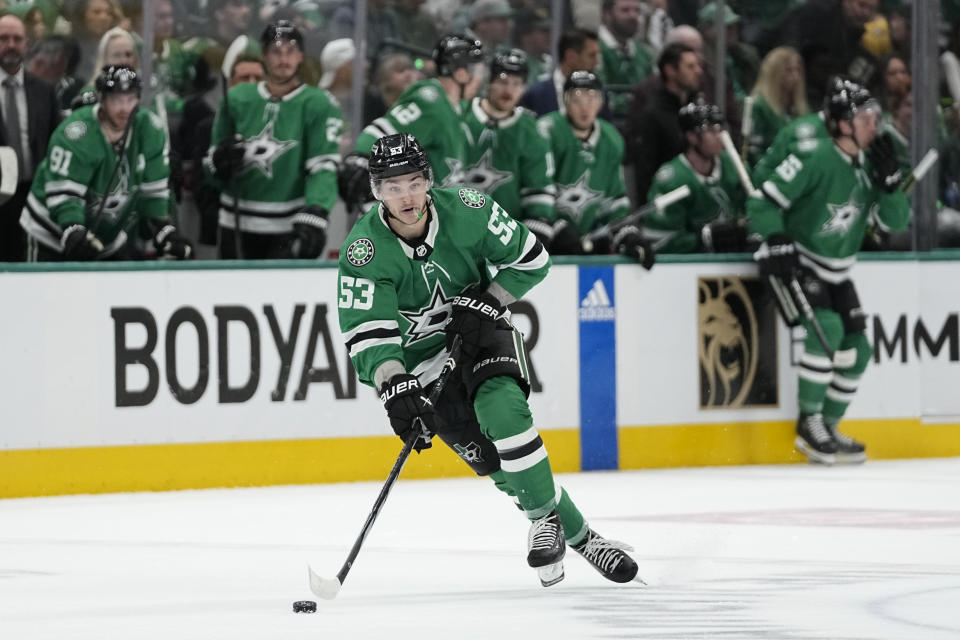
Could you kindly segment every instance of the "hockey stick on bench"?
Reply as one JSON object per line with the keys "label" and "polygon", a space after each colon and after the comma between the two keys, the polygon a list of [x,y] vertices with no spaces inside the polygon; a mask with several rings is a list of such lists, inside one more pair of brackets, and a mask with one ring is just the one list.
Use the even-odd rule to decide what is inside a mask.
{"label": "hockey stick on bench", "polygon": [[[421,429],[414,428],[408,436],[401,451],[390,472],[344,564],[335,578],[329,579],[320,576],[308,565],[309,584],[312,592],[322,599],[332,600],[336,597],[383,505],[392,487],[399,476],[417,440],[422,434]],[[457,365],[461,349],[461,339],[458,335],[452,344],[450,353],[429,395],[429,401],[435,405]],[[418,427],[423,427],[422,422],[418,419]]]}

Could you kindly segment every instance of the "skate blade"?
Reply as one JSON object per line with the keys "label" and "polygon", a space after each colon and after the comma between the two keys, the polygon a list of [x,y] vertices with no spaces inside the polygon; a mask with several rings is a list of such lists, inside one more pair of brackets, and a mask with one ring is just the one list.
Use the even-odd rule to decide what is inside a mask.
{"label": "skate blade", "polygon": [[865,462],[867,458],[866,453],[862,452],[863,453],[852,453],[848,454],[844,453],[837,453],[834,461],[838,464],[861,464]]}
{"label": "skate blade", "polygon": [[565,578],[563,561],[552,564],[536,568],[543,587],[549,587],[555,585]]}
{"label": "skate blade", "polygon": [[795,440],[795,448],[806,456],[810,462],[815,463],[823,464],[828,466],[832,465],[836,462],[836,458],[835,454],[827,454],[817,451],[808,445],[806,441],[798,435]]}

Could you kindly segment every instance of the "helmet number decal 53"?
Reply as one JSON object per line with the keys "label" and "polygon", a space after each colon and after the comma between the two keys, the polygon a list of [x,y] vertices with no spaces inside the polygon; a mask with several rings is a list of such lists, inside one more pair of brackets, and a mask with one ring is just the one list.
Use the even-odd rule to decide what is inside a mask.
{"label": "helmet number decal 53", "polygon": [[493,205],[491,215],[488,222],[488,230],[499,238],[502,244],[508,245],[517,226],[517,222],[506,213],[498,203],[494,202]]}
{"label": "helmet number decal 53", "polygon": [[340,279],[338,307],[348,309],[367,310],[371,309],[373,305],[374,289],[374,282],[364,278],[341,275]]}

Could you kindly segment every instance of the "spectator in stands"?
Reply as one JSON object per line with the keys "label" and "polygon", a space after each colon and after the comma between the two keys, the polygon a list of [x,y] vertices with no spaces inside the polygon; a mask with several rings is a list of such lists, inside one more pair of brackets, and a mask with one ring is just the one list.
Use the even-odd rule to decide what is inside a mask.
{"label": "spectator in stands", "polygon": [[548,11],[544,8],[539,8],[525,8],[519,11],[514,20],[515,24],[515,35],[514,40],[519,48],[527,53],[529,68],[529,83],[549,78],[549,71],[554,63],[551,54],[551,24]]}
{"label": "spectator in stands", "polygon": [[77,70],[77,76],[88,79],[94,77],[100,70],[95,65],[96,53],[101,39],[108,30],[119,25],[124,18],[119,6],[115,0],[67,0],[64,4],[62,12],[64,16],[72,25],[72,34],[80,48],[80,60]]}
{"label": "spectator in stands", "polygon": [[54,87],[24,69],[24,58],[27,48],[26,30],[21,19],[11,14],[0,17],[0,93],[4,97],[0,104],[0,126],[0,146],[12,147],[17,156],[18,178],[15,193],[0,206],[0,261],[23,261],[26,256],[26,236],[19,222],[35,171],[45,155],[49,139],[60,121]]}
{"label": "spectator in stands", "polygon": [[877,68],[877,61],[861,44],[865,25],[876,13],[879,0],[814,0],[797,7],[785,16],[778,26],[769,32],[762,49],[767,51],[775,46],[786,45],[795,47],[804,59],[809,104],[820,104],[827,89],[829,79],[835,76],[843,76],[863,86],[867,86]]}
{"label": "spectator in stands", "polygon": [[210,0],[208,4],[208,10],[213,19],[213,28],[204,30],[204,35],[192,38],[184,44],[186,50],[200,57],[205,61],[207,68],[213,72],[217,72],[221,69],[227,49],[236,38],[242,35],[250,35],[251,25],[251,11],[250,4],[244,0]]}
{"label": "spectator in stands", "polygon": [[555,111],[565,112],[562,96],[564,83],[573,71],[594,71],[599,63],[600,53],[597,33],[582,29],[571,29],[562,34],[558,43],[558,64],[551,77],[531,84],[520,101],[520,105],[531,110],[539,116]]}
{"label": "spectator in stands", "polygon": [[659,77],[655,89],[650,95],[645,108],[641,111],[634,107],[628,116],[626,162],[633,166],[634,187],[638,204],[645,202],[654,175],[658,168],[683,150],[683,136],[680,128],[678,115],[681,106],[689,102],[699,89],[702,72],[700,58],[692,48],[680,43],[672,43],[665,47],[658,60]]}
{"label": "spectator in stands", "polygon": [[872,93],[878,97],[881,105],[885,111],[891,110],[893,101],[898,97],[911,91],[911,77],[909,67],[904,59],[895,54],[886,57],[880,62],[878,76],[879,84]]}
{"label": "spectator in stands", "polygon": [[[726,40],[727,56],[724,62],[727,82],[727,95],[726,112],[729,116],[734,106],[741,104],[755,81],[760,64],[756,49],[740,41],[740,18],[730,7],[726,5],[722,21],[726,28]],[[717,2],[709,2],[698,12],[698,28],[704,39],[705,75],[705,85],[713,82],[714,71],[717,67],[716,58],[716,36]],[[710,93],[715,89],[711,85]]]}
{"label": "spectator in stands", "polygon": [[507,0],[475,0],[470,10],[470,30],[482,43],[488,56],[491,56],[501,48],[509,46],[513,27],[513,10]]}
{"label": "spectator in stands", "polygon": [[[103,35],[99,44],[95,61],[95,68],[99,70],[107,65],[121,65],[129,67],[135,71],[139,71],[140,59],[133,36],[126,30],[119,27],[113,27]],[[93,88],[96,79],[101,73],[97,71],[89,78],[88,87]]]}
{"label": "spectator in stands", "polygon": [[33,5],[26,12],[23,17],[28,41],[31,44],[40,40],[47,35],[47,30],[43,14],[39,6]]}
{"label": "spectator in stands", "polygon": [[420,46],[426,43],[434,43],[439,39],[440,34],[432,17],[423,11],[424,0],[395,0],[393,8],[397,23],[399,37],[405,42]]}
{"label": "spectator in stands", "polygon": [[646,46],[654,56],[658,56],[666,42],[667,34],[676,26],[669,14],[668,0],[645,0],[642,5],[641,26],[639,32],[640,43]]}
{"label": "spectator in stands", "polygon": [[350,123],[352,116],[352,108],[353,64],[356,54],[356,49],[352,39],[339,39],[330,41],[323,49],[320,59],[320,63],[323,70],[319,83],[319,87],[329,92],[340,106],[344,124],[340,139],[339,147],[342,154],[349,153],[351,145],[351,130]]}
{"label": "spectator in stands", "polygon": [[[640,24],[641,5],[640,0],[602,0],[602,23],[598,30],[601,60],[596,71],[603,84],[607,87],[614,124],[621,130],[629,108],[633,89],[653,72],[653,56],[636,38]],[[622,91],[615,88],[622,87]]]}
{"label": "spectator in stands", "polygon": [[[375,58],[383,52],[382,45],[383,41],[388,39],[403,40],[404,37],[400,30],[401,23],[397,13],[392,10],[390,0],[367,0],[367,38],[366,49],[368,57]],[[329,30],[329,39],[354,38],[355,12],[354,2],[346,1],[338,5],[331,15]]]}
{"label": "spectator in stands", "polygon": [[743,148],[746,164],[753,167],[782,128],[793,120],[808,113],[803,66],[799,53],[791,47],[778,47],[766,55],[761,66],[759,77],[744,105],[743,128]]}
{"label": "spectator in stands", "polygon": [[373,71],[372,82],[366,93],[364,107],[364,124],[368,124],[377,118],[383,116],[405,90],[411,85],[422,78],[422,74],[415,68],[414,63],[409,54],[401,52],[384,54],[379,57]]}
{"label": "spectator in stands", "polygon": [[680,126],[684,136],[685,151],[658,169],[648,195],[648,201],[684,186],[690,189],[690,195],[660,211],[654,211],[644,219],[644,237],[658,244],[658,253],[741,252],[746,250],[745,192],[732,160],[723,149],[720,135],[723,128],[723,118],[717,106],[699,99],[683,106],[679,113]]}

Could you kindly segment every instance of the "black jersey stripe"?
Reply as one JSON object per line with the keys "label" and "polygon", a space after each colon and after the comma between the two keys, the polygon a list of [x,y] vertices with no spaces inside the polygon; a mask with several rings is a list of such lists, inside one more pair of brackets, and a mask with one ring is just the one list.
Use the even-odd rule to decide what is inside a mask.
{"label": "black jersey stripe", "polygon": [[385,329],[387,328],[379,328],[366,331],[360,332],[347,341],[346,345],[349,351],[356,344],[362,341],[373,339],[381,339],[401,337],[400,328]]}
{"label": "black jersey stripe", "polygon": [[521,259],[517,264],[524,264],[532,262],[538,258],[544,251],[544,247],[540,241],[538,240],[534,245]]}

